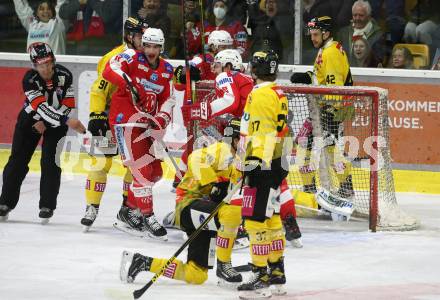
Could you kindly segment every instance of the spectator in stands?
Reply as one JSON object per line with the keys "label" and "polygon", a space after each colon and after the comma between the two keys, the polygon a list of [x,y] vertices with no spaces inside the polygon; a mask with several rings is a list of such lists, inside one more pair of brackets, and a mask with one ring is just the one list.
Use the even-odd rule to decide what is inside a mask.
{"label": "spectator in stands", "polygon": [[59,14],[62,19],[71,21],[72,25],[72,28],[68,34],[68,39],[77,41],[81,40],[85,37],[101,37],[107,34],[116,34],[120,36],[122,24],[122,2],[119,0],[65,0],[65,2],[61,5]]}
{"label": "spectator in stands", "polygon": [[350,11],[352,7],[353,0],[334,0],[330,1],[326,0],[303,0],[303,8],[304,6],[303,18],[304,24],[307,24],[312,18],[327,15],[331,17],[336,30],[344,26],[349,25],[351,12]]}
{"label": "spectator in stands", "polygon": [[382,67],[382,65],[371,50],[370,46],[365,38],[361,36],[357,36],[354,40],[352,45],[353,49],[351,49],[350,62],[350,67],[371,67],[375,68],[378,67]]}
{"label": "spectator in stands", "polygon": [[405,47],[395,47],[392,52],[392,58],[390,62],[390,66],[391,68],[402,69],[412,69],[414,68],[413,63],[413,57],[410,51]]}
{"label": "spectator in stands", "polygon": [[433,43],[433,34],[440,28],[439,24],[440,18],[440,2],[437,0],[419,0],[415,6],[411,11],[410,15],[410,19],[405,28],[404,39],[407,43],[422,43],[431,46]]}
{"label": "spectator in stands", "polygon": [[137,15],[139,19],[148,24],[149,27],[157,28],[161,29],[165,37],[169,37],[171,26],[171,21],[166,12],[166,1],[162,4],[161,0],[144,0],[141,8],[137,11]]}
{"label": "spectator in stands", "polygon": [[55,6],[53,2],[48,0],[44,0],[39,2],[35,11],[32,10],[27,0],[14,0],[15,9],[18,17],[25,28],[28,32],[27,43],[27,50],[30,45],[36,42],[43,42],[48,44],[53,50],[54,54],[65,54],[66,50],[66,30],[62,21],[58,16],[59,7],[63,2],[63,0],[59,0],[57,5]]}
{"label": "spectator in stands", "polygon": [[257,2],[248,6],[249,20],[248,25],[251,29],[252,34],[250,38],[251,49],[251,53],[261,50],[269,51],[271,49],[275,51],[278,55],[279,59],[282,59],[283,53],[283,47],[281,41],[279,30],[276,25],[275,20],[278,14],[278,0],[265,0],[263,10],[261,10]]}
{"label": "spectator in stands", "polygon": [[[305,29],[310,19],[315,17],[326,16],[330,16],[333,21],[334,30],[335,34],[340,28],[350,24],[351,15],[351,11],[353,0],[334,0],[330,1],[326,0],[302,0],[304,9],[303,14],[303,23]],[[317,53],[317,49],[313,47],[312,43],[303,43],[303,63],[310,64],[315,58]],[[311,38],[307,37],[306,39],[308,40]]]}
{"label": "spectator in stands", "polygon": [[248,37],[247,32],[240,21],[234,20],[229,16],[227,4],[227,0],[214,0],[210,9],[207,20],[205,20],[205,45],[207,44],[207,40],[209,33],[215,30],[224,30],[228,32],[234,40],[234,44],[233,48],[237,49],[240,53],[243,59],[247,58],[248,46]]}
{"label": "spectator in stands", "polygon": [[[387,29],[387,32],[389,32],[389,40],[391,41],[391,45],[401,42],[403,35],[406,22],[405,17],[405,0],[368,0],[371,5],[372,9],[372,17],[376,20],[382,19],[381,13],[385,12],[385,21]],[[382,9],[383,4],[385,4],[385,10]]]}
{"label": "spectator in stands", "polygon": [[371,7],[368,1],[358,0],[352,5],[352,24],[341,29],[338,34],[340,40],[343,45],[344,49],[353,49],[353,41],[357,36],[361,36],[365,38],[371,46],[372,50],[376,55],[380,62],[384,62],[387,51],[383,32],[375,20],[371,16]]}
{"label": "spectator in stands", "polygon": [[[187,35],[188,57],[192,57],[197,54],[202,54],[201,37],[202,31],[200,27],[200,10],[195,0],[186,0],[184,12],[185,12],[185,20],[186,22],[185,31]],[[184,58],[183,40],[184,36],[184,30],[179,26],[178,32],[180,32],[176,45],[171,48],[170,53],[176,53],[171,56],[179,58]]]}

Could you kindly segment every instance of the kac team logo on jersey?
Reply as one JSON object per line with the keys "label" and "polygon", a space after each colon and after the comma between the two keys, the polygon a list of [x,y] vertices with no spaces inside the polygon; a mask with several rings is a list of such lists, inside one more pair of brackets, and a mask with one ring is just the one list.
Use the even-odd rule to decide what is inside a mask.
{"label": "kac team logo on jersey", "polygon": [[139,52],[137,59],[139,62],[144,63],[146,60],[144,54],[140,53]]}
{"label": "kac team logo on jersey", "polygon": [[158,75],[155,73],[153,73],[150,78],[152,81],[157,81],[158,79]]}
{"label": "kac team logo on jersey", "polygon": [[167,72],[172,73],[173,73],[173,68],[171,64],[167,63],[166,64],[166,68]]}

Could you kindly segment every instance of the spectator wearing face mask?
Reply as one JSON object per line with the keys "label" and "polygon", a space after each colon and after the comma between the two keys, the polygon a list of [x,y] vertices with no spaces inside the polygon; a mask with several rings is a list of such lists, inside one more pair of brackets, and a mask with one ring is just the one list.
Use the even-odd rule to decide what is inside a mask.
{"label": "spectator wearing face mask", "polygon": [[230,34],[234,41],[233,48],[238,50],[244,60],[247,56],[248,48],[248,36],[246,30],[240,21],[236,20],[235,21],[229,16],[228,11],[227,0],[215,0],[212,2],[212,6],[204,25],[205,35],[205,45],[207,45],[208,36],[212,31],[217,30],[225,30]]}
{"label": "spectator wearing face mask", "polygon": [[370,67],[374,68],[378,67],[382,67],[382,65],[375,56],[371,50],[370,46],[365,38],[361,36],[356,36],[352,43],[353,50],[351,48],[350,63],[350,67]]}
{"label": "spectator wearing face mask", "polygon": [[413,63],[413,57],[410,51],[405,47],[395,47],[392,52],[392,56],[390,62],[390,68],[401,69],[412,69],[414,68]]}
{"label": "spectator wearing face mask", "polygon": [[352,5],[352,24],[342,28],[338,34],[339,39],[345,49],[353,49],[353,40],[355,40],[358,35],[366,38],[373,51],[381,62],[385,61],[386,55],[389,51],[386,46],[384,34],[378,24],[371,16],[371,7],[368,1],[358,0]]}
{"label": "spectator wearing face mask", "polygon": [[27,0],[14,0],[14,4],[17,15],[23,26],[28,31],[27,44],[26,49],[28,49],[30,45],[36,42],[42,42],[48,44],[52,49],[55,54],[66,54],[66,30],[62,21],[58,16],[59,8],[65,0],[58,0],[56,7],[53,2],[48,0],[44,0],[39,2],[35,11],[32,10]]}

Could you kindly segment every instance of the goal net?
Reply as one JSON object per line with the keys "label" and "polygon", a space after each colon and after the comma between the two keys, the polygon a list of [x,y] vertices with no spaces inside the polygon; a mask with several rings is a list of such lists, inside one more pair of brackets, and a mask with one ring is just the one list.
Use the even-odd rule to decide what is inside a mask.
{"label": "goal net", "polygon": [[[368,218],[370,230],[412,230],[418,228],[418,220],[399,209],[396,199],[391,164],[387,101],[387,90],[371,87],[327,87],[279,84],[288,99],[289,113],[287,123],[291,133],[285,152],[289,159],[289,168],[288,183],[291,189],[314,193],[322,189],[346,199],[354,204],[354,216]],[[221,138],[228,117],[221,117],[203,121],[192,121],[190,126],[196,149]],[[197,101],[209,102],[215,99],[214,82],[204,81],[197,83]],[[313,128],[309,134],[304,135],[304,128]]]}

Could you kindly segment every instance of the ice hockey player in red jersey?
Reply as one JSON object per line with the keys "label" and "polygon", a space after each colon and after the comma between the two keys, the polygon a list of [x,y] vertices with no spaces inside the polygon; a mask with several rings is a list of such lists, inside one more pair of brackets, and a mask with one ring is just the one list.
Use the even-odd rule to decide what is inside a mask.
{"label": "ice hockey player in red jersey", "polygon": [[[233,49],[226,49],[217,53],[211,66],[213,76],[215,76],[215,89],[216,99],[209,103],[205,113],[201,118],[206,121],[214,117],[220,117],[219,122],[215,122],[220,126],[208,126],[209,136],[216,136],[221,139],[224,127],[232,116],[241,117],[247,95],[252,90],[253,84],[253,79],[243,73],[244,70],[241,57],[238,51]],[[195,115],[200,115],[201,105],[205,105],[200,102],[195,104],[184,104],[182,107],[182,113],[184,117],[184,122],[186,125],[190,121],[186,116]],[[218,31],[214,31],[210,38],[213,44],[214,40],[218,44],[227,44],[228,36],[226,32]],[[185,148],[180,165],[181,171],[185,172],[188,156],[187,149]],[[176,176],[173,186],[175,189],[180,181]]]}
{"label": "ice hockey player in red jersey", "polygon": [[[213,31],[223,30],[229,33],[233,40],[233,48],[238,50],[243,59],[246,59],[248,50],[248,36],[246,30],[240,21],[234,20],[229,16],[228,11],[226,0],[216,0],[212,2],[212,9],[204,23],[205,43],[209,43],[208,38]],[[189,41],[190,43],[189,48],[193,48],[192,43],[196,43],[196,46],[201,43],[199,39],[194,39]],[[202,27],[200,21],[196,26],[200,29]]]}
{"label": "ice hockey player in red jersey", "polygon": [[[228,49],[219,52],[216,56],[214,61],[213,70],[216,75],[215,86],[216,99],[209,103],[203,117],[200,113],[200,120],[211,120],[215,117],[220,120],[219,126],[210,125],[208,130],[210,136],[220,135],[224,128],[220,119],[225,118],[227,121],[228,115],[241,118],[247,97],[253,88],[253,79],[243,73],[243,69],[241,57],[237,51],[232,49]],[[291,193],[286,180],[283,180],[280,187],[281,191],[280,198],[281,207],[280,212],[286,234],[286,239],[295,247],[302,247],[301,237],[301,233],[296,221],[296,213],[294,200]],[[203,104],[198,103],[184,106],[182,110],[193,110],[193,113],[189,112],[183,114],[185,115],[197,115],[196,111],[201,111]],[[172,212],[166,216],[163,223],[169,225],[172,221]]]}
{"label": "ice hockey player in red jersey", "polygon": [[[192,81],[207,80],[215,80],[217,75],[213,72],[211,67],[214,61],[214,58],[217,53],[223,50],[231,48],[233,44],[233,40],[228,32],[223,30],[217,30],[210,33],[208,40],[208,47],[209,51],[206,53],[194,56],[190,62],[190,76]],[[181,91],[185,91],[186,79],[186,69],[182,66],[178,66],[175,70],[174,74],[175,78],[175,89]],[[189,154],[186,145],[182,154],[180,168],[183,173],[186,169],[187,159]],[[181,178],[176,174],[173,184],[173,193]],[[189,98],[185,95],[184,99]],[[188,103],[184,103],[186,106]]]}
{"label": "ice hockey player in red jersey", "polygon": [[[208,52],[200,54],[194,56],[189,62],[191,69],[190,71],[191,75],[191,79],[195,81],[202,80],[215,80],[217,74],[213,73],[211,66],[214,61],[214,58],[216,54],[223,50],[231,48],[233,44],[233,39],[227,31],[221,30],[216,30],[211,32],[208,39]],[[175,70],[174,74],[177,85],[176,86],[176,90],[184,90],[185,88],[184,84],[186,83],[185,68],[182,66],[178,66]]]}
{"label": "ice hockey player in red jersey", "polygon": [[161,160],[156,157],[153,145],[154,141],[163,137],[165,127],[170,123],[172,109],[175,103],[175,99],[170,92],[170,83],[173,73],[173,67],[160,56],[165,40],[162,30],[155,28],[147,28],[142,36],[143,52],[129,49],[111,59],[103,72],[103,77],[110,82],[118,86],[118,90],[113,94],[109,117],[109,123],[116,139],[123,163],[130,168],[133,175],[132,189],[128,195],[127,208],[118,214],[118,219],[123,221],[124,225],[128,223],[130,227],[115,225],[119,229],[141,236],[145,235],[156,238],[167,240],[167,230],[159,224],[154,216],[152,187],[162,176]]}

